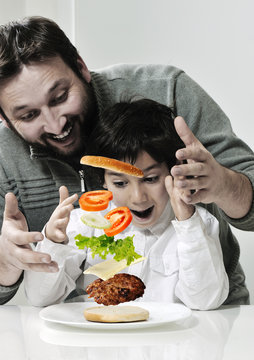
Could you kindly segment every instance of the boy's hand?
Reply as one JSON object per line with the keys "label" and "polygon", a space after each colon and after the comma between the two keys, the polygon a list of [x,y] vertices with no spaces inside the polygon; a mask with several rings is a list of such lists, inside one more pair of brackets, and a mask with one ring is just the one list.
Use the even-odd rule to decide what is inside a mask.
{"label": "boy's hand", "polygon": [[78,199],[77,193],[69,197],[69,193],[67,188],[65,186],[61,186],[59,190],[60,197],[59,204],[51,216],[46,226],[45,230],[45,234],[48,239],[58,243],[66,243],[68,240],[66,233],[66,229],[70,218],[70,213],[74,208],[72,204]]}
{"label": "boy's hand", "polygon": [[183,199],[186,195],[185,192],[190,190],[184,190],[176,186],[176,179],[170,175],[165,178],[165,185],[168,193],[170,197],[171,204],[177,220],[182,221],[187,219],[191,217],[194,213],[195,209],[193,205],[186,204]]}

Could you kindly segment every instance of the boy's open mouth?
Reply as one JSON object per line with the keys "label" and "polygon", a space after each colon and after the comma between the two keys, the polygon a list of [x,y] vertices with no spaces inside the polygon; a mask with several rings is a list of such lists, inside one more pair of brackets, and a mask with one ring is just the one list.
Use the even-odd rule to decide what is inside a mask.
{"label": "boy's open mouth", "polygon": [[135,215],[137,217],[144,219],[149,217],[151,214],[153,210],[154,206],[148,208],[147,209],[142,211],[138,211],[130,209],[134,216]]}

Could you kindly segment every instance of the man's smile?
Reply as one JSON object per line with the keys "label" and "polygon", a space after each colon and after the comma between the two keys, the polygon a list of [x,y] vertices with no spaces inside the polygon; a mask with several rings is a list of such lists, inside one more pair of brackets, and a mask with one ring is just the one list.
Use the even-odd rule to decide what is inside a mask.
{"label": "man's smile", "polygon": [[62,133],[58,135],[52,135],[51,138],[55,140],[60,141],[62,142],[66,140],[70,134],[73,128],[73,125],[69,122],[67,122],[64,128]]}
{"label": "man's smile", "polygon": [[72,136],[74,128],[75,128],[75,119],[74,119],[71,121],[68,119],[62,130],[60,134],[57,135],[52,133],[46,133],[42,135],[42,138],[51,140],[59,142],[64,142],[66,141]]}

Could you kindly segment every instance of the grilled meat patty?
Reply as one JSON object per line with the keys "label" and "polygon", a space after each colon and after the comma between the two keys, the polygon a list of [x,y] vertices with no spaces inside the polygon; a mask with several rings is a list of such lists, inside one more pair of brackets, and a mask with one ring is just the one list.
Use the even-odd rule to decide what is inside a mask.
{"label": "grilled meat patty", "polygon": [[122,273],[120,273],[115,275],[111,278],[107,280],[97,279],[93,282],[87,286],[86,291],[89,295],[89,298],[93,297],[95,302],[99,304],[108,305],[116,305],[120,303],[131,301],[135,300],[136,298],[140,297],[144,294],[145,286],[141,279],[133,275]]}

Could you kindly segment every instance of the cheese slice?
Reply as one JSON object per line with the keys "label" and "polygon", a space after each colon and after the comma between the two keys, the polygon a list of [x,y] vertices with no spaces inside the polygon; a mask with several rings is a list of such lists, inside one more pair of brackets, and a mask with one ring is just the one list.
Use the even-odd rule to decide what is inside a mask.
{"label": "cheese slice", "polygon": [[136,259],[129,265],[127,265],[127,263],[126,259],[120,260],[122,261],[117,261],[113,259],[107,260],[90,267],[84,271],[84,274],[92,274],[97,276],[103,280],[106,280],[114,276],[114,275],[127,267],[142,261],[146,259],[145,257],[141,257],[137,259]]}

